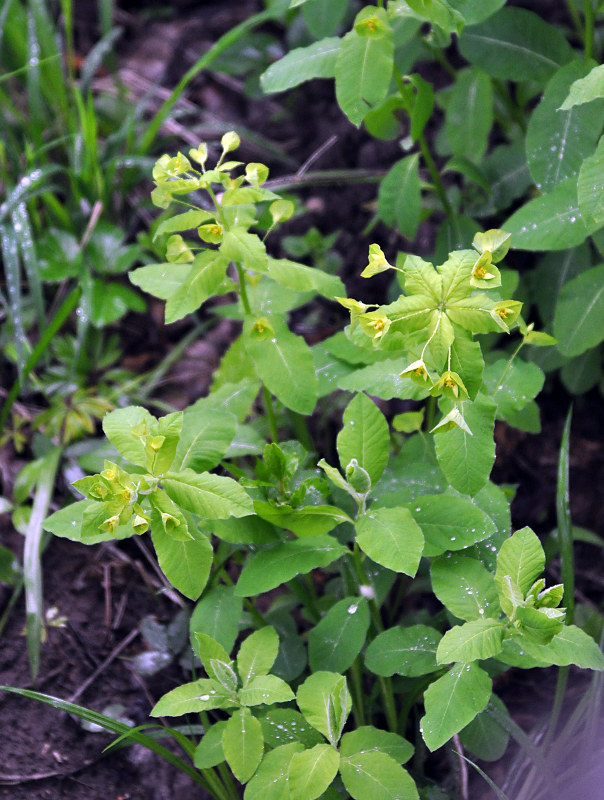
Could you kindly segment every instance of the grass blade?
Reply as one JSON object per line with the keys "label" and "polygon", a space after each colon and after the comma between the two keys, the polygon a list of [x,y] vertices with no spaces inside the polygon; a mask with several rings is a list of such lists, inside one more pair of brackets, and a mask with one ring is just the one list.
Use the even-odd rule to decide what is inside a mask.
{"label": "grass blade", "polygon": [[472,766],[478,773],[488,784],[493,791],[498,800],[509,800],[508,796],[504,793],[484,771],[475,763],[464,755],[455,750],[454,752]]}
{"label": "grass blade", "polygon": [[31,514],[25,534],[23,573],[26,605],[26,633],[30,670],[34,683],[38,675],[43,618],[43,601],[41,551],[43,531],[42,524],[47,515],[49,506],[54,490],[56,476],[62,449],[58,447],[52,449],[43,457]]}
{"label": "grass blade", "polygon": [[13,227],[20,251],[37,317],[39,332],[43,331],[46,324],[42,285],[39,275],[39,269],[29,217],[25,203],[20,203],[12,214]]}
{"label": "grass blade", "polygon": [[27,354],[30,349],[24,326],[21,287],[20,265],[18,251],[18,243],[14,231],[3,225],[0,229],[0,245],[4,266],[8,297],[8,313],[12,323],[17,357],[17,363],[20,377],[23,379]]}
{"label": "grass blade", "polygon": [[563,604],[566,608],[566,624],[572,624],[574,617],[574,559],[572,525],[569,501],[569,460],[570,432],[572,416],[572,405],[567,415],[564,427],[560,450],[558,469],[556,503],[558,538],[561,560],[561,572],[564,589]]}

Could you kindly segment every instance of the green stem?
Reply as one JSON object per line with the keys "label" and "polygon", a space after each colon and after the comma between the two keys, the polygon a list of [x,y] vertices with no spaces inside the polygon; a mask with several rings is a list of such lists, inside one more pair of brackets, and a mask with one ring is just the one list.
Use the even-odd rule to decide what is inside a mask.
{"label": "green stem", "polygon": [[263,383],[262,388],[266,411],[269,424],[270,435],[273,442],[277,443],[279,439],[276,418],[272,396],[267,388]]}
{"label": "green stem", "polygon": [[365,726],[365,719],[364,698],[362,682],[362,676],[360,658],[358,655],[349,670],[351,678],[353,705],[353,713],[357,727]]}
{"label": "green stem", "polygon": [[594,10],[592,0],[584,0],[584,14],[585,20],[584,43],[584,58],[587,62],[593,57],[594,35],[595,24],[594,15]]}
{"label": "green stem", "polygon": [[574,26],[577,32],[582,39],[584,35],[584,31],[581,19],[573,1],[574,0],[565,0],[568,12],[572,20]]}
{"label": "green stem", "polygon": [[572,524],[569,502],[569,451],[570,429],[572,417],[572,405],[566,419],[562,438],[558,469],[556,504],[558,538],[561,560],[561,575],[564,588],[563,604],[566,608],[566,624],[572,624],[574,617],[574,558]]}
{"label": "green stem", "polygon": [[449,218],[454,218],[454,212],[446,194],[445,188],[427,143],[425,136],[422,132],[418,137],[418,141],[423,158],[430,174],[436,191],[446,214]]}
{"label": "green stem", "polygon": [[[245,606],[257,623],[259,627],[266,627],[268,623],[249,598],[243,598],[243,602]],[[228,586],[235,586],[234,582],[225,570],[222,570],[221,577]]]}

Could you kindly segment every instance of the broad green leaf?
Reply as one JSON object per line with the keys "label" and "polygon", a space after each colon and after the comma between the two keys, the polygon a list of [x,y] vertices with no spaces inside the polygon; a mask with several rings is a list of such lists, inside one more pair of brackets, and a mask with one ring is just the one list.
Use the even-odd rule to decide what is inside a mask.
{"label": "broad green leaf", "polygon": [[356,459],[358,465],[366,471],[371,479],[372,485],[376,484],[383,472],[388,460],[389,440],[388,422],[372,400],[364,394],[359,394],[348,404],[343,417],[343,426],[337,437],[337,448],[341,466],[344,472],[352,459]]}
{"label": "broad green leaf", "polygon": [[146,430],[156,422],[155,418],[144,408],[136,406],[130,406],[107,413],[103,419],[103,431],[107,437],[125,459],[139,466],[146,467],[148,458],[143,441],[132,429],[145,426]]}
{"label": "broad green leaf", "polygon": [[[392,30],[385,21],[383,35],[379,38],[360,36],[354,28],[343,37],[335,65],[336,95],[338,105],[354,125],[359,126],[370,108],[384,100],[388,91],[392,74],[394,48]],[[385,11],[380,10],[385,20]]]}
{"label": "broad green leaf", "polygon": [[226,259],[242,265],[247,269],[262,273],[266,271],[267,261],[266,249],[263,243],[257,235],[239,227],[235,227],[224,234],[223,241],[220,247],[220,252]]}
{"label": "broad green leaf", "polygon": [[130,288],[117,283],[103,281],[99,279],[92,279],[88,293],[89,303],[89,318],[93,325],[100,328],[110,324],[120,319],[130,310],[141,312],[146,309],[146,304],[142,298]]}
{"label": "broad green leaf", "polygon": [[514,611],[514,620],[518,628],[519,637],[522,644],[529,641],[544,645],[548,644],[554,636],[562,631],[564,619],[564,609],[536,608],[519,605]]}
{"label": "broad green leaf", "polygon": [[495,580],[501,595],[504,580],[508,575],[524,596],[533,583],[541,574],[545,566],[545,556],[542,545],[534,532],[528,527],[524,527],[516,532],[504,542],[498,555]]}
{"label": "broad green leaf", "polygon": [[415,783],[408,773],[393,759],[384,752],[370,750],[365,752],[360,752],[346,758],[342,758],[340,770],[343,782],[350,796],[356,800],[418,800],[419,796]]}
{"label": "broad green leaf", "polygon": [[116,534],[94,530],[91,535],[84,531],[82,524],[84,512],[92,506],[96,507],[98,503],[92,503],[88,500],[80,500],[65,507],[55,512],[45,519],[43,523],[43,529],[52,533],[57,536],[86,544],[92,544],[113,539],[119,538],[122,531],[128,536],[135,534],[130,525],[118,527]]}
{"label": "broad green leaf", "polygon": [[154,490],[148,497],[152,509],[151,520],[151,528],[163,531],[172,539],[180,541],[190,541],[194,538],[190,532],[187,520],[183,513],[169,497],[162,490]]}
{"label": "broad green leaf", "polygon": [[195,750],[193,758],[195,766],[199,769],[207,769],[222,763],[225,759],[222,743],[222,736],[227,723],[226,721],[219,721],[211,726],[205,733]]}
{"label": "broad green leaf", "polygon": [[244,340],[246,350],[255,363],[258,375],[267,388],[287,407],[302,414],[311,414],[314,409],[318,395],[318,385],[315,373],[312,352],[302,337],[293,334],[288,328],[284,320],[273,315],[269,318],[247,318],[244,325]]}
{"label": "broad green leaf", "polygon": [[266,626],[253,633],[245,639],[239,650],[237,658],[237,669],[244,688],[256,676],[265,675],[269,672],[277,656],[279,645],[279,639],[274,627]]}
{"label": "broad green leaf", "polygon": [[526,134],[526,149],[528,165],[537,188],[544,192],[548,192],[565,179],[576,176],[585,158],[592,154],[600,136],[602,115],[604,104],[600,102],[580,107],[574,107],[567,111],[560,111],[559,107],[573,81],[582,76],[589,70],[589,66],[584,60],[575,60],[559,69],[550,80],[540,103],[531,115]]}
{"label": "broad green leaf", "polygon": [[190,469],[186,469],[179,472],[170,472],[162,482],[165,490],[169,497],[181,508],[209,519],[223,519],[231,516],[242,517],[253,513],[252,501],[246,493],[233,479],[208,473],[197,474]]}
{"label": "broad green leaf", "polygon": [[[250,412],[259,389],[259,383],[254,373],[254,377],[246,377],[241,380],[226,381],[217,386],[215,380],[210,394],[194,403],[187,411],[197,410],[201,408],[208,408],[225,410],[235,415],[239,422],[243,422]],[[243,347],[243,342],[241,338],[236,341],[241,343],[242,356],[249,362],[247,355]],[[235,371],[240,375],[242,371],[241,366]],[[250,371],[254,371],[252,366]]]}
{"label": "broad green leaf", "polygon": [[596,345],[604,339],[604,266],[598,266],[582,273],[567,283],[561,290],[554,318],[554,334],[558,340],[558,348],[564,356],[576,356]]}
{"label": "broad green leaf", "polygon": [[539,196],[529,201],[504,222],[502,227],[512,235],[512,245],[514,249],[529,250],[563,250],[582,244],[588,233],[580,211],[577,192],[577,178],[572,177],[558,184],[547,194]]}
{"label": "broad green leaf", "polygon": [[475,399],[481,386],[484,363],[480,343],[472,339],[471,335],[464,336],[460,332],[456,332],[455,339],[451,347],[451,360],[450,364],[451,370],[457,373],[461,378],[467,390],[471,400]]}
{"label": "broad green leaf", "polygon": [[327,37],[306,47],[297,48],[291,51],[281,59],[270,66],[262,75],[260,79],[262,88],[268,94],[287,90],[313,78],[331,78],[335,76],[336,62],[340,48],[341,40],[337,37]]}
{"label": "broad green leaf", "polygon": [[486,150],[489,135],[493,122],[493,92],[491,79],[481,70],[471,67],[462,70],[458,73],[453,87],[447,99],[444,133],[449,150],[455,155],[464,157],[473,162],[479,162]]}
{"label": "broad green leaf", "polygon": [[163,300],[168,300],[184,283],[191,270],[190,264],[161,263],[140,267],[129,272],[128,277],[132,283],[153,296]]}
{"label": "broad green leaf", "polygon": [[470,750],[475,756],[488,761],[496,761],[503,756],[510,738],[509,734],[494,718],[488,711],[492,708],[496,709],[499,713],[509,718],[509,714],[504,704],[497,695],[493,694],[486,708],[475,717],[459,734],[462,744]]}
{"label": "broad green leaf", "polygon": [[346,13],[348,5],[347,0],[307,0],[304,4],[302,11],[303,18],[311,34],[316,38],[327,35],[331,35],[336,32]]}
{"label": "broad green leaf", "polygon": [[247,708],[243,708],[236,711],[227,722],[222,735],[222,746],[226,760],[234,775],[241,783],[245,783],[252,777],[262,758],[264,744],[260,722],[255,718]]}
{"label": "broad green leaf", "polygon": [[[542,320],[552,320],[561,289],[569,281],[592,266],[592,259],[589,246],[586,242],[576,248],[561,252],[548,253],[540,259],[533,273],[534,287],[534,300],[537,305]],[[540,352],[552,352],[553,348],[548,348]]]}
{"label": "broad green leaf", "polygon": [[303,745],[298,742],[292,742],[287,744],[279,746],[267,753],[262,760],[255,774],[247,785],[244,794],[244,800],[290,800],[288,773],[290,764],[294,755],[304,749]]}
{"label": "broad green leaf", "polygon": [[315,345],[311,348],[315,364],[315,372],[318,382],[318,396],[323,397],[330,394],[338,388],[339,381],[343,378],[354,372],[354,368],[349,364],[330,354],[322,342]]}
{"label": "broad green leaf", "polygon": [[409,677],[416,677],[437,671],[439,667],[436,661],[436,653],[441,634],[433,628],[425,625],[414,625],[407,627],[398,627],[391,628],[379,634],[368,646],[365,657],[365,666],[372,672],[379,675],[388,677],[396,673]]}
{"label": "broad green leaf", "polygon": [[588,103],[600,98],[604,98],[604,65],[599,65],[593,67],[586,76],[575,80],[571,86],[567,96],[560,107],[561,110],[567,110],[577,105]]}
{"label": "broad green leaf", "polygon": [[379,751],[387,754],[398,764],[404,763],[410,759],[414,751],[413,745],[398,734],[382,730],[369,725],[365,725],[343,735],[340,746],[340,753],[344,759],[364,752]]}
{"label": "broad green leaf", "polygon": [[563,630],[553,637],[549,643],[544,645],[530,641],[523,637],[519,641],[523,649],[530,656],[543,663],[564,666],[572,664],[585,669],[604,670],[604,657],[596,642],[586,633],[575,625],[567,625]]}
{"label": "broad green leaf", "polygon": [[474,0],[449,0],[449,5],[456,9],[464,18],[467,25],[474,25],[479,23],[490,17],[504,5],[507,0],[481,0],[479,3]]}
{"label": "broad green leaf", "polygon": [[443,472],[454,488],[465,494],[474,495],[485,485],[489,477],[495,457],[495,447],[493,436],[495,405],[491,399],[479,393],[473,403],[466,402],[463,406],[463,416],[472,434],[459,427],[435,434],[435,447],[439,464]]}
{"label": "broad green leaf", "polygon": [[291,530],[300,537],[320,535],[328,532],[343,522],[352,522],[351,518],[344,512],[335,506],[321,505],[316,506],[312,505],[295,508],[288,506],[277,506],[261,501],[257,501],[253,504],[257,514],[263,519],[275,525]]}
{"label": "broad green leaf", "polygon": [[500,359],[488,366],[484,373],[484,384],[490,396],[496,403],[496,418],[508,420],[525,406],[540,392],[543,387],[545,376],[543,372],[536,364],[517,358],[510,363],[507,359]]}
{"label": "broad green leaf", "polygon": [[450,33],[456,32],[460,34],[464,24],[464,18],[448,0],[411,0],[407,4],[417,14],[427,20],[434,26],[441,28],[443,32]]}
{"label": "broad green leaf", "polygon": [[[481,161],[480,168],[489,186],[489,195],[483,200],[479,197],[469,203],[468,212],[476,216],[491,216],[501,210],[508,208],[513,201],[524,194],[532,182],[525,155],[524,140],[520,138],[518,142],[498,146]],[[461,244],[465,245],[469,238],[465,238]],[[470,237],[473,235],[468,231]]]}
{"label": "broad green leaf", "polygon": [[585,223],[589,232],[593,233],[604,225],[604,136],[599,141],[595,152],[584,160],[580,168],[578,183],[578,193],[579,207]]}
{"label": "broad green leaf", "polygon": [[289,767],[288,777],[290,796],[300,800],[314,800],[320,797],[330,785],[337,774],[340,762],[339,752],[333,747],[326,744],[319,744],[311,749],[296,753],[292,757]]}
{"label": "broad green leaf", "polygon": [[218,674],[214,666],[214,662],[221,662],[229,666],[232,664],[230,657],[224,648],[215,640],[210,636],[202,632],[196,632],[191,635],[192,644],[195,654],[199,657],[209,678],[218,680]]}
{"label": "broad green leaf", "polygon": [[408,356],[392,359],[382,360],[370,365],[356,369],[338,380],[337,386],[348,391],[361,392],[365,391],[384,400],[395,398],[421,400],[427,396],[428,390],[406,378],[401,377],[401,373],[408,367],[412,359]]}
{"label": "broad green leaf", "polygon": [[476,664],[457,664],[443,676],[429,686],[424,695],[425,713],[420,722],[420,727],[424,740],[431,751],[438,749],[463,728],[486,706],[491,695],[491,680],[487,673]]}
{"label": "broad green leaf", "polygon": [[356,540],[360,548],[374,561],[395,572],[402,572],[414,578],[417,571],[424,547],[424,536],[421,529],[407,508],[385,508],[372,510],[358,517],[356,524]]}
{"label": "broad green leaf", "polygon": [[285,743],[297,742],[309,748],[324,741],[322,735],[306,721],[300,712],[290,708],[273,708],[259,716],[263,731],[264,739],[267,747],[276,748]]}
{"label": "broad green leaf", "polygon": [[490,517],[467,498],[441,494],[420,496],[410,507],[411,514],[422,530],[425,540],[424,556],[436,556],[445,552],[461,550],[487,538],[495,533],[497,529]]}
{"label": "broad green leaf", "polygon": [[601,355],[597,347],[583,353],[579,356],[575,357],[560,370],[560,377],[564,386],[571,394],[580,395],[585,393],[598,384],[601,376]]}
{"label": "broad green leaf", "polygon": [[313,291],[331,299],[335,296],[343,296],[346,290],[341,280],[336,276],[327,273],[318,268],[308,266],[286,259],[275,259],[269,258],[268,265],[268,276],[284,287],[300,292]]}
{"label": "broad green leaf", "polygon": [[192,230],[198,227],[206,221],[214,219],[215,215],[211,212],[200,209],[192,209],[190,210],[161,221],[154,233],[154,239],[163,234],[181,232]]}
{"label": "broad green leaf", "polygon": [[235,435],[236,429],[236,417],[227,410],[204,408],[197,409],[192,407],[183,412],[182,428],[173,465],[173,470],[178,471],[188,467],[197,472],[206,471],[216,466],[225,455]]}
{"label": "broad green leaf", "polygon": [[294,699],[294,694],[287,683],[275,675],[261,675],[254,678],[243,688],[239,692],[239,698],[242,704],[246,706],[255,706],[264,704],[269,705],[276,703],[288,702]]}
{"label": "broad green leaf", "polygon": [[449,556],[436,559],[431,565],[431,576],[433,591],[438,598],[455,616],[465,620],[477,620],[483,618],[499,618],[500,612],[497,589],[493,576],[478,560],[455,553]]}
{"label": "broad green leaf", "polygon": [[213,534],[224,541],[236,544],[243,544],[262,545],[276,542],[281,538],[273,526],[255,515],[241,518],[231,518],[223,520],[214,520],[208,524]]}
{"label": "broad green leaf", "polygon": [[547,23],[533,12],[519,8],[504,8],[480,24],[465,28],[459,42],[460,51],[467,60],[493,77],[513,81],[526,81],[528,75],[534,82],[545,83],[558,68],[573,57],[573,53],[561,30]]}
{"label": "broad green leaf", "polygon": [[347,548],[326,533],[322,535],[280,543],[269,549],[253,554],[243,569],[236,586],[237,595],[244,597],[268,591],[290,580],[298,574],[304,574],[315,568],[327,566],[336,559],[348,552]]}
{"label": "broad green leaf", "polygon": [[229,708],[237,705],[237,701],[216,681],[209,679],[201,679],[196,681],[182,685],[169,692],[160,699],[151,711],[151,716],[181,716],[188,713],[196,713],[217,708]]}
{"label": "broad green leaf", "polygon": [[419,155],[415,154],[407,157],[395,163],[381,182],[378,193],[378,216],[389,226],[395,227],[410,240],[414,239],[420,221],[421,199],[418,166]]}
{"label": "broad green leaf", "polygon": [[362,598],[347,597],[336,603],[310,632],[308,637],[309,661],[311,668],[315,672],[321,670],[343,673],[351,666],[364,644],[370,621],[367,601]]}
{"label": "broad green leaf", "polygon": [[298,688],[296,700],[299,708],[305,718],[314,728],[327,737],[331,744],[337,745],[351,708],[351,699],[348,690],[345,677],[335,673],[324,671],[318,671],[309,676]]}
{"label": "broad green leaf", "polygon": [[196,256],[184,281],[178,289],[167,298],[165,310],[165,321],[168,325],[178,320],[198,309],[202,304],[216,293],[225,277],[228,261],[214,250],[206,250]]}
{"label": "broad green leaf", "polygon": [[213,550],[210,541],[202,534],[197,532],[193,526],[189,528],[194,538],[183,540],[177,540],[165,532],[164,528],[160,525],[152,525],[152,540],[161,569],[175,588],[187,597],[193,600],[198,598],[207,582],[212,564],[213,558]]}
{"label": "broad green leaf", "polygon": [[505,627],[496,619],[475,619],[462,625],[454,627],[445,633],[439,644],[437,652],[437,661],[441,663],[460,662],[466,663],[493,657],[501,652]]}
{"label": "broad green leaf", "polygon": [[197,633],[204,633],[219,643],[228,654],[231,650],[239,631],[239,623],[242,611],[242,601],[240,597],[235,596],[233,587],[218,585],[207,593],[196,605],[190,620],[190,630],[192,638]]}

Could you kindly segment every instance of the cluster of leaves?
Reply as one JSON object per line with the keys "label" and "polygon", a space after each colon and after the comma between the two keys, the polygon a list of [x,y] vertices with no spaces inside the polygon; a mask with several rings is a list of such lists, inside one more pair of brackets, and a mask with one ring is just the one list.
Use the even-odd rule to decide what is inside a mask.
{"label": "cluster of leaves", "polygon": [[[295,0],[290,5],[289,29],[299,32],[289,39],[297,45],[264,72],[260,82],[267,93],[283,92],[313,78],[335,79],[336,102],[351,122],[381,140],[399,139],[407,153],[391,167],[379,186],[377,204],[378,218],[412,240],[422,219],[437,210],[445,213],[436,239],[436,257],[441,260],[452,247],[462,246],[484,222],[512,233],[514,249],[536,252],[554,251],[540,258],[521,290],[559,341],[556,350],[532,355],[548,370],[562,368],[561,377],[570,392],[580,393],[597,384],[601,376],[603,252],[602,176],[604,168],[602,111],[603,103],[601,47],[593,29],[604,13],[601,2],[584,3],[584,18],[571,2],[567,9],[576,31],[570,32],[523,8],[507,7],[505,1],[479,2],[452,0],[389,2],[366,6],[359,11],[347,0]],[[438,91],[416,71],[416,63],[427,60],[441,66],[447,85]],[[425,131],[444,163],[438,171]],[[422,180],[422,166],[430,175],[430,184]],[[580,41],[583,54],[574,48]]]}

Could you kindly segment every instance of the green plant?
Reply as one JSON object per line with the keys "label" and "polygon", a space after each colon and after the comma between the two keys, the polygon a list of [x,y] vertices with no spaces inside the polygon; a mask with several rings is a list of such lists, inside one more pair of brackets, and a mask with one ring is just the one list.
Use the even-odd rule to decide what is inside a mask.
{"label": "green plant", "polygon": [[[510,668],[573,664],[593,670],[604,670],[604,657],[593,639],[572,621],[572,568],[565,567],[563,584],[545,587],[543,546],[529,527],[510,534],[509,498],[489,478],[494,458],[493,427],[496,416],[512,422],[531,405],[544,380],[538,367],[517,357],[524,344],[549,345],[553,339],[522,320],[520,302],[509,299],[501,287],[514,281],[502,265],[511,236],[497,229],[475,235],[473,250],[456,250],[437,268],[415,256],[401,254],[392,266],[378,245],[372,245],[364,277],[393,269],[404,291],[393,303],[375,308],[343,296],[341,281],[312,268],[267,254],[265,240],[275,224],[291,215],[294,206],[262,187],[268,175],[266,166],[225,160],[239,144],[237,134],[226,133],[215,165],[208,169],[209,148],[203,143],[186,155],[162,156],[154,168],[154,203],[167,210],[173,202],[188,210],[160,221],[155,235],[166,236],[167,262],[135,269],[131,280],[166,301],[166,321],[174,321],[224,292],[237,292],[238,304],[213,308],[242,321],[242,333],[225,354],[209,395],[183,411],[156,418],[142,407],[128,406],[105,415],[102,428],[116,452],[98,473],[74,482],[84,498],[51,515],[43,525],[52,533],[89,544],[150,532],[161,569],[176,589],[197,603],[190,620],[191,647],[206,674],[170,691],[152,710],[154,716],[200,715],[205,732],[198,744],[169,729],[199,770],[197,779],[218,799],[239,796],[224,761],[252,800],[269,792],[302,800],[339,796],[343,787],[351,797],[415,798],[431,794],[423,769],[425,749],[436,750],[456,737],[481,758],[505,749],[509,731],[522,738],[492,688],[492,677]],[[312,348],[290,330],[284,316],[317,292],[339,300],[352,314],[347,330]],[[318,398],[338,388],[352,391],[335,444],[340,470],[320,458],[302,418],[314,412]],[[369,395],[426,401],[425,430],[417,410],[398,416],[394,428],[409,434],[403,443]],[[507,359],[483,349],[476,335],[521,334]],[[272,443],[263,443],[264,421],[245,422],[261,388]],[[425,593],[435,613],[406,606],[412,591]],[[278,441],[279,430],[299,430],[302,441]],[[230,657],[241,626],[255,629]],[[212,204],[201,208],[192,201],[203,190]],[[561,543],[568,564],[568,530]],[[198,239],[185,239],[181,233],[194,229]],[[570,616],[560,605],[565,590]],[[322,568],[320,584],[312,575]]]}

